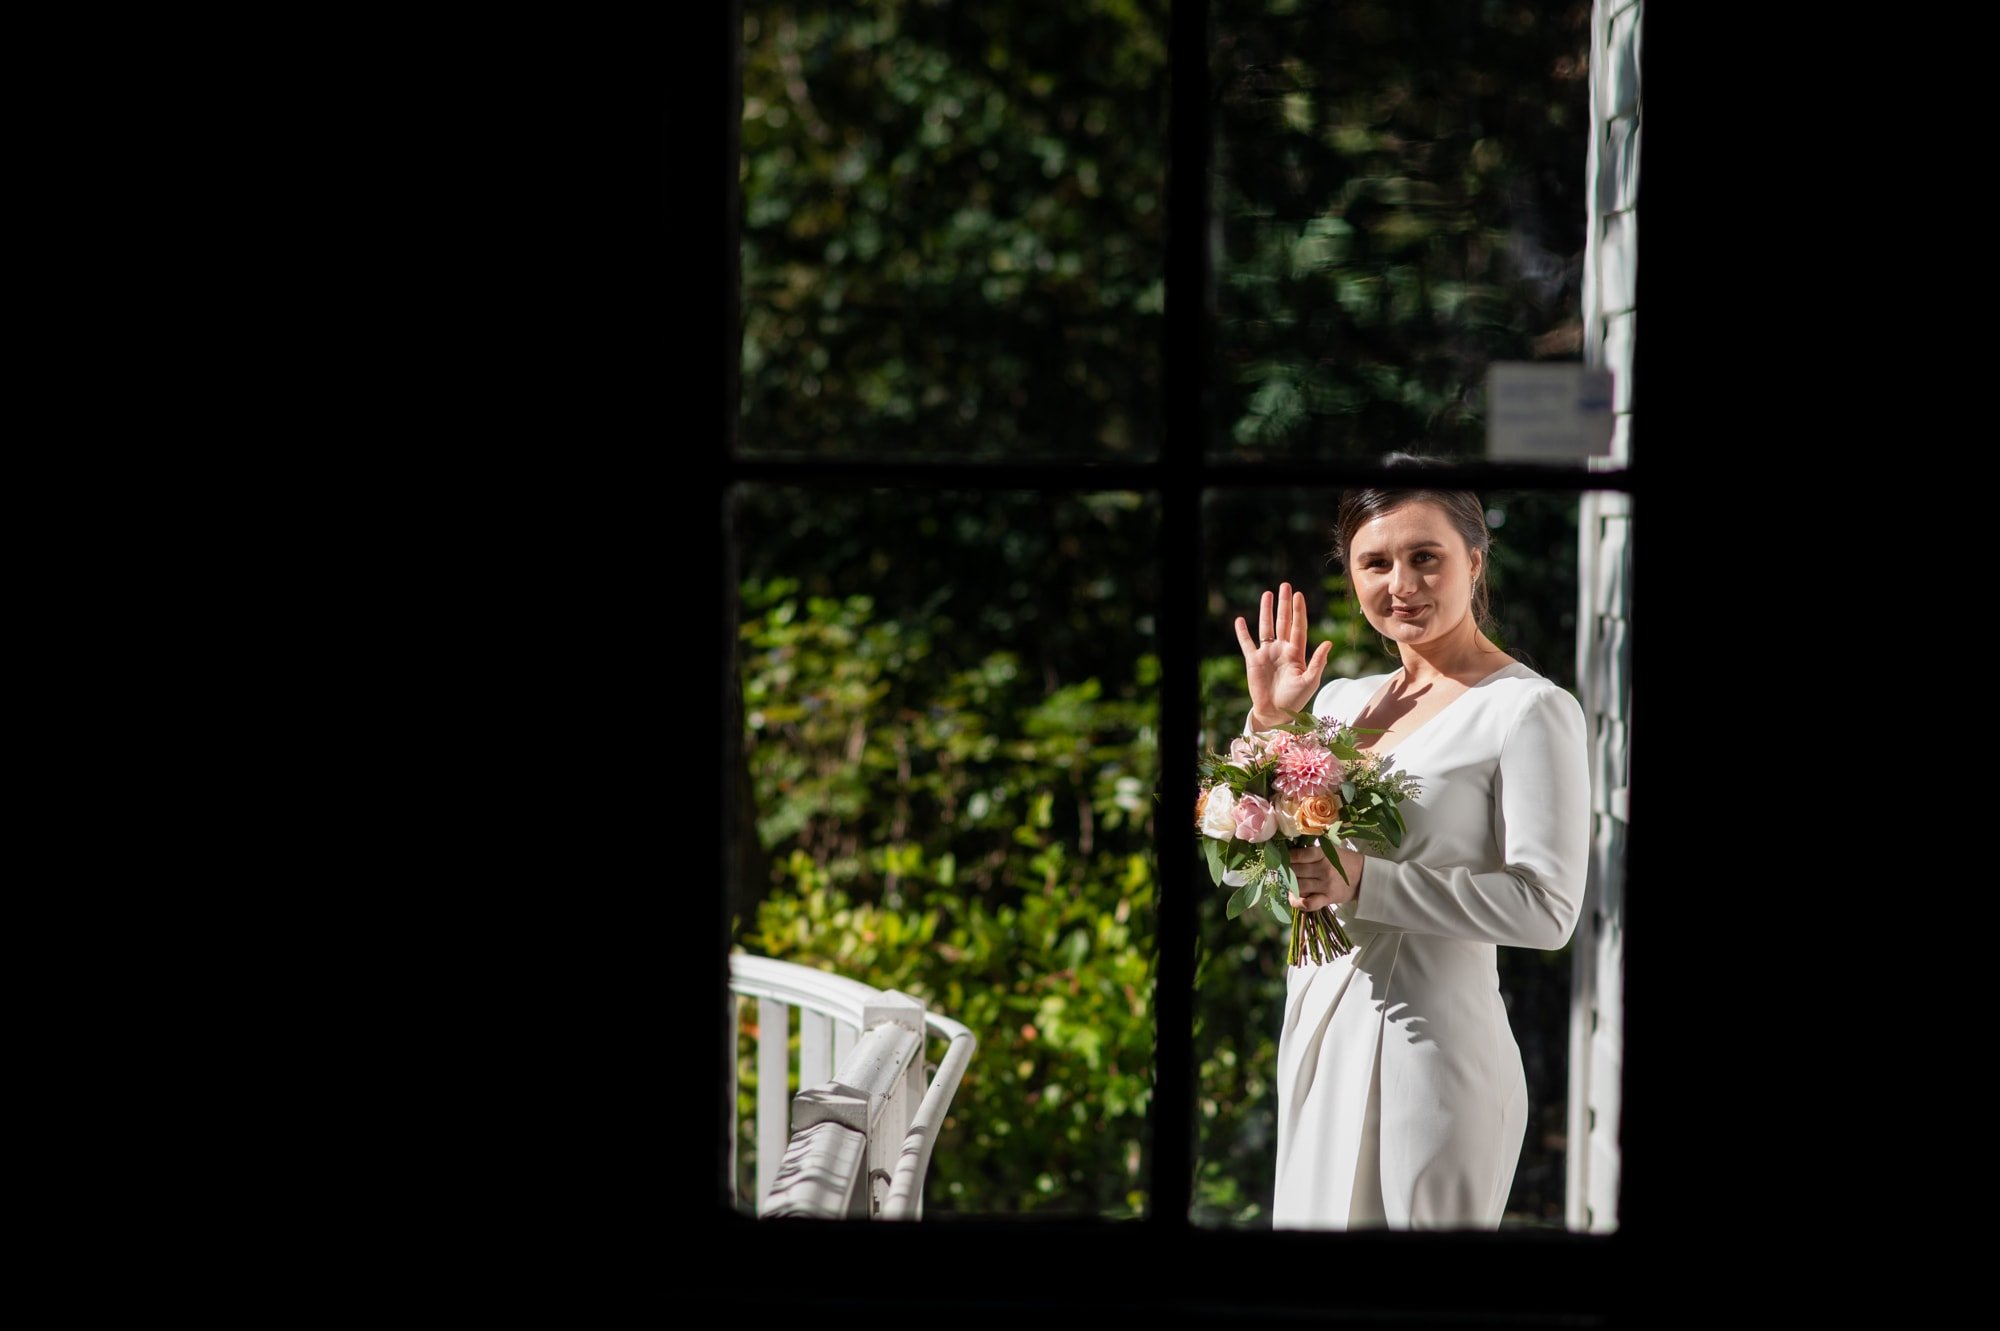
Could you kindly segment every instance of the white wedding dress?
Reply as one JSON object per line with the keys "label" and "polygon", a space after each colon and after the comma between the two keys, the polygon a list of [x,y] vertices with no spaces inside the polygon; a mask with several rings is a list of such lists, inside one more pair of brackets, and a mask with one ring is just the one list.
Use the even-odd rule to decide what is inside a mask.
{"label": "white wedding dress", "polygon": [[[1273,1214],[1274,1228],[1497,1228],[1520,1156],[1528,1114],[1527,1082],[1497,977],[1496,947],[1562,948],[1571,936],[1584,899],[1591,817],[1585,718],[1575,697],[1519,662],[1490,674],[1396,744],[1389,763],[1417,777],[1422,793],[1402,805],[1407,834],[1401,846],[1383,853],[1370,846],[1358,901],[1335,908],[1356,948],[1329,963],[1291,968],[1278,1052],[1277,1170]],[[1328,682],[1314,701],[1314,714],[1352,722],[1389,676]]]}

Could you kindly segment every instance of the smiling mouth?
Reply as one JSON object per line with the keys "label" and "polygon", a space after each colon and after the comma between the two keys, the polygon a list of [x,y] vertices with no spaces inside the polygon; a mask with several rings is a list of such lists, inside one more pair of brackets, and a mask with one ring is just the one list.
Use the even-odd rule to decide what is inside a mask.
{"label": "smiling mouth", "polygon": [[1402,617],[1408,617],[1421,612],[1424,607],[1416,606],[1392,606],[1390,610],[1391,616]]}

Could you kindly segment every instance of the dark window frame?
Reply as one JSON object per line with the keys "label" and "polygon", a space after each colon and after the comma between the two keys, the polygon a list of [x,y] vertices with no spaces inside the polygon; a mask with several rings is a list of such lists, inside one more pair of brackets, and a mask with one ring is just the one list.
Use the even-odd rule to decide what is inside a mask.
{"label": "dark window frame", "polygon": [[[1187,1219],[1195,1154],[1192,1001],[1195,867],[1187,855],[1162,854],[1158,1080],[1150,1132],[1151,1211],[1142,1221],[939,1217],[914,1225],[750,1219],[729,1204],[722,1154],[695,1146],[668,1157],[668,1170],[695,1177],[687,1202],[666,1217],[670,1234],[687,1222],[706,1237],[694,1297],[734,1309],[1000,1311],[1029,1316],[1064,1310],[1213,1319],[1286,1319],[1311,1313],[1429,1324],[1590,1324],[1617,1309],[1679,1304],[1686,1292],[1627,1286],[1651,1270],[1638,1259],[1664,1235],[1662,1199],[1704,1155],[1705,1140],[1651,1112],[1626,1071],[1620,1228],[1614,1234],[1320,1234],[1202,1230]],[[1285,484],[1335,486],[1374,479],[1380,470],[1357,461],[1240,463],[1208,457],[1206,304],[1174,293],[1206,290],[1207,0],[1177,0],[1172,9],[1165,428],[1162,456],[1151,464],[782,463],[737,456],[737,143],[742,3],[732,0],[715,11],[729,76],[716,113],[725,199],[709,238],[721,253],[714,309],[720,314],[721,455],[708,523],[689,544],[711,588],[720,643],[720,698],[734,693],[734,578],[723,525],[728,488],[743,481],[836,486],[923,486],[947,477],[953,487],[1148,490],[1162,502],[1161,586],[1188,590],[1160,608],[1161,658],[1195,660],[1201,543],[1165,535],[1200,529],[1200,496],[1217,486]],[[1647,624],[1633,642],[1635,677],[1672,644],[1658,641],[1686,584],[1650,575],[1691,526],[1687,515],[1646,504],[1702,464],[1698,455],[1662,456],[1615,472],[1467,463],[1456,478],[1479,489],[1624,490],[1646,535],[1632,581]],[[1688,235],[1665,209],[1647,210],[1648,260],[1639,269],[1647,338],[1634,343],[1635,393],[1678,334],[1670,299],[1693,259],[1673,245]],[[727,927],[721,891],[680,896],[674,914],[709,907],[710,969],[692,966],[690,977],[713,1004],[710,1054],[718,1074],[727,1073]],[[1658,1044],[1675,1019],[1654,1016],[1650,951],[1626,937],[1626,1047],[1673,1076],[1675,1058]],[[1679,176],[1672,122],[1660,129],[1660,80],[1648,69],[1647,185]],[[1192,669],[1163,676],[1161,716],[1198,717],[1197,681]],[[1661,437],[1698,413],[1663,397],[1632,422]],[[1666,790],[1696,759],[1646,751],[1633,763]],[[1161,796],[1169,808],[1193,803],[1192,766],[1164,763]],[[1647,59],[1657,64],[1682,46],[1648,14]],[[1639,835],[1627,839],[1627,902],[1652,885],[1636,857]],[[728,1140],[728,1105],[711,1088],[705,1122],[715,1143]],[[711,882],[725,881],[727,853],[717,844]],[[741,739],[724,723],[719,747],[732,754]]]}

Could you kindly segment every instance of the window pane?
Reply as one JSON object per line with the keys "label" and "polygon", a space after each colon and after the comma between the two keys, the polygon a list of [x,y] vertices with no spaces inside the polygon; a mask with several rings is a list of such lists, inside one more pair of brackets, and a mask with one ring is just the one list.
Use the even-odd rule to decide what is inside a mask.
{"label": "window pane", "polygon": [[[1233,888],[1214,887],[1205,864],[1196,877],[1201,888],[1195,1046],[1198,1141],[1194,1223],[1217,1228],[1269,1228],[1276,1154],[1276,1054],[1286,995],[1286,928],[1259,907],[1229,920],[1225,907]],[[1261,593],[1287,580],[1307,594],[1313,645],[1330,638],[1335,645],[1324,678],[1357,677],[1393,670],[1398,661],[1363,618],[1329,557],[1338,491],[1240,489],[1211,493],[1204,505],[1207,612],[1201,626],[1202,751],[1222,752],[1244,726],[1249,704],[1233,621],[1239,613],[1255,625]],[[1579,652],[1600,631],[1595,617],[1581,636],[1578,619],[1606,588],[1579,588],[1579,514],[1602,504],[1622,511],[1621,496],[1505,492],[1484,495],[1492,542],[1489,586],[1498,644],[1583,701],[1596,771],[1615,744],[1622,773],[1625,644],[1620,620],[1615,666],[1595,647]],[[1576,933],[1565,947],[1550,952],[1502,945],[1495,950],[1499,984],[1522,1060],[1528,1091],[1528,1125],[1501,1228],[1563,1228],[1573,1111],[1588,1132],[1590,1104],[1579,1083],[1573,1108],[1571,1039],[1591,1037],[1587,997],[1580,1026],[1571,1023],[1576,957],[1595,950],[1607,889],[1594,869]],[[1602,1054],[1619,1059],[1615,982],[1604,986]],[[1623,835],[1601,815],[1594,820],[1599,841]],[[1590,662],[1590,687],[1579,686],[1579,656]]]}
{"label": "window pane", "polygon": [[1412,444],[1477,457],[1483,450],[1485,375],[1492,360],[1581,360],[1581,283],[1586,234],[1589,0],[1549,5],[1451,0],[1215,0],[1212,72],[1215,93],[1214,198],[1220,241],[1216,255],[1214,451],[1261,457],[1369,457]]}
{"label": "window pane", "polygon": [[810,1],[749,7],[744,18],[741,145],[742,451],[749,456],[1149,457],[1157,448],[1160,343],[1164,288],[1166,0],[1080,6],[942,4],[935,0]]}
{"label": "window pane", "polygon": [[[739,655],[746,767],[731,934],[734,948],[825,969],[922,999],[930,1010],[970,1027],[979,1043],[934,1149],[923,1213],[1135,1216],[1147,1211],[1146,1118],[1153,1086],[1155,935],[1152,807],[1157,775],[1156,502],[1135,494],[820,490],[744,485],[734,491],[731,543],[741,556]],[[738,1134],[739,1166],[756,1143],[749,1124]]]}

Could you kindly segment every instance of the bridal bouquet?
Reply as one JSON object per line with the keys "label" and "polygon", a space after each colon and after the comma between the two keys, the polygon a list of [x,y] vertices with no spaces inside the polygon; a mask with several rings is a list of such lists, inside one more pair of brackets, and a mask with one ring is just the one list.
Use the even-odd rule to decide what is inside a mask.
{"label": "bridal bouquet", "polygon": [[1388,847],[1399,845],[1406,829],[1398,805],[1421,792],[1415,777],[1387,766],[1386,757],[1357,748],[1361,731],[1334,719],[1300,717],[1295,723],[1234,738],[1227,754],[1207,753],[1200,762],[1196,822],[1213,882],[1236,889],[1226,905],[1230,920],[1261,904],[1290,931],[1287,963],[1294,966],[1344,955],[1354,946],[1331,908],[1293,913],[1287,903],[1298,882],[1290,863],[1290,852],[1319,842],[1344,880],[1337,846],[1349,838]]}

